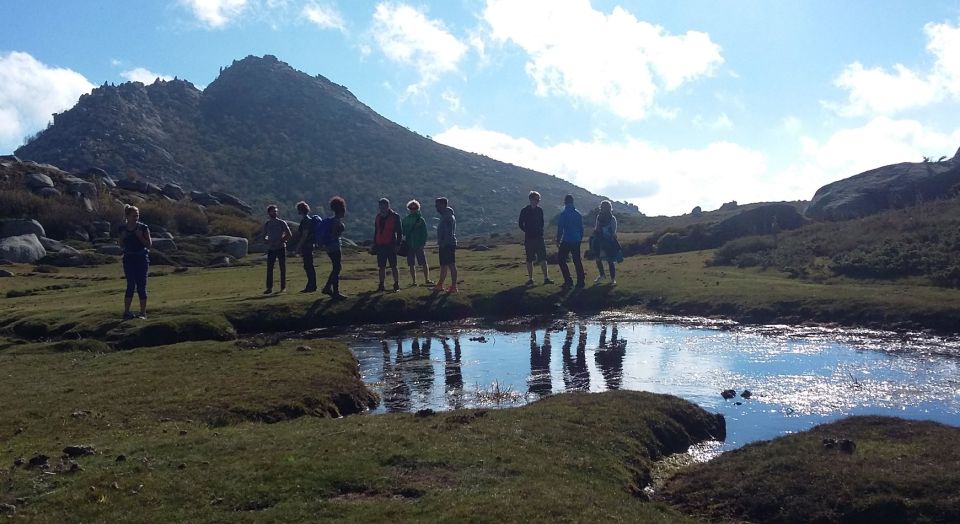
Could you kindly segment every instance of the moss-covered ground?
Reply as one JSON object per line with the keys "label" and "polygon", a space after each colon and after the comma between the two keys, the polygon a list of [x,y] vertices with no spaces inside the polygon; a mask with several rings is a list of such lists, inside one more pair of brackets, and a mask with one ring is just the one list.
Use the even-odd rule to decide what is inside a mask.
{"label": "moss-covered ground", "polygon": [[660,492],[658,498],[675,504],[700,518],[712,521],[797,523],[816,522],[840,522],[853,523],[960,522],[960,429],[931,422],[912,421],[883,417],[854,417],[819,426],[805,432],[751,445],[722,455],[713,461],[686,470],[674,476]]}

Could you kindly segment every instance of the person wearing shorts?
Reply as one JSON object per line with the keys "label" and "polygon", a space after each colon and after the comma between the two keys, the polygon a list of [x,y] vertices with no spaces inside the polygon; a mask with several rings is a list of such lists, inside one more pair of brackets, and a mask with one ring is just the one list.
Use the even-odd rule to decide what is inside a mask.
{"label": "person wearing shorts", "polygon": [[397,249],[402,239],[401,217],[390,206],[390,201],[385,198],[381,198],[378,203],[379,211],[375,218],[374,246],[373,250],[377,257],[377,262],[379,273],[379,285],[377,291],[382,292],[386,290],[384,284],[387,264],[391,269],[394,283],[393,290],[399,292],[399,275],[397,267]]}
{"label": "person wearing shorts", "polygon": [[441,218],[437,228],[437,239],[441,269],[439,278],[435,287],[438,291],[443,290],[444,281],[448,272],[452,275],[450,285],[446,290],[448,294],[458,294],[458,278],[456,264],[456,249],[457,245],[456,232],[456,219],[453,208],[449,206],[447,197],[438,197],[435,202],[436,209]]}
{"label": "person wearing shorts", "polygon": [[528,196],[529,204],[521,210],[518,226],[524,233],[524,242],[528,280],[525,285],[533,285],[533,262],[538,262],[541,267],[544,285],[552,282],[548,275],[546,248],[544,238],[544,219],[543,210],[539,206],[541,195],[535,191],[531,191]]}
{"label": "person wearing shorts", "polygon": [[427,226],[421,212],[421,204],[416,200],[412,200],[407,203],[408,215],[402,219],[402,231],[403,237],[406,241],[407,253],[406,257],[411,279],[411,286],[417,286],[416,265],[420,266],[423,274],[424,284],[429,286],[434,284],[429,277],[429,269],[424,250],[427,238]]}

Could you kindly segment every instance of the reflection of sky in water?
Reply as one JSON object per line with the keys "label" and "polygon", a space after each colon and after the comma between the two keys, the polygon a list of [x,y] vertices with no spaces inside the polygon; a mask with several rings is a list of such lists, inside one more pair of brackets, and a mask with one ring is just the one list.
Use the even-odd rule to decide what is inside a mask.
{"label": "reflection of sky in water", "polygon": [[[384,398],[378,411],[409,411],[427,408],[439,410],[492,405],[492,399],[501,399],[500,406],[515,406],[547,394],[575,390],[599,392],[611,389],[639,390],[677,395],[727,417],[728,438],[723,449],[734,449],[748,442],[802,430],[850,414],[877,414],[929,419],[960,426],[960,354],[956,340],[914,336],[905,338],[877,332],[782,327],[742,328],[690,326],[623,319],[617,322],[592,320],[523,332],[451,329],[420,336],[377,340],[361,334],[351,345],[364,377]],[[751,390],[754,398],[724,400],[719,393],[724,389]],[[486,343],[469,339],[484,336]]]}

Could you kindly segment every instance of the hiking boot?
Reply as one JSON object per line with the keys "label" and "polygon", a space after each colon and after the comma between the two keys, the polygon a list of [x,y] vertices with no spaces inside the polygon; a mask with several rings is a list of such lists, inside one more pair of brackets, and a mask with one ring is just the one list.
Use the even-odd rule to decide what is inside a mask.
{"label": "hiking boot", "polygon": [[446,292],[449,294],[458,294],[459,291],[457,286],[455,285],[451,285],[451,286],[447,288]]}
{"label": "hiking boot", "polygon": [[606,278],[605,275],[601,274],[602,275],[598,275],[594,280],[594,283],[598,283],[602,281]]}
{"label": "hiking boot", "polygon": [[346,300],[348,297],[338,291],[334,291],[331,295],[332,299],[337,300]]}
{"label": "hiking boot", "polygon": [[545,277],[543,281],[543,284],[546,285],[553,284],[554,282],[553,280],[548,277]]}
{"label": "hiking boot", "polygon": [[395,282],[393,286],[393,291],[395,292],[399,292],[400,290],[400,284],[397,282]]}
{"label": "hiking boot", "polygon": [[263,293],[265,295],[271,294],[272,293],[272,289],[271,288],[267,288]]}
{"label": "hiking boot", "polygon": [[611,280],[611,285],[614,286],[616,286],[617,285],[617,281],[614,279]]}
{"label": "hiking boot", "polygon": [[534,281],[532,279],[528,279],[525,284],[527,286],[532,286],[534,285]]}
{"label": "hiking boot", "polygon": [[316,292],[316,288],[304,288],[304,289],[299,292],[301,293],[311,293]]}
{"label": "hiking boot", "polygon": [[278,292],[280,293],[284,293],[286,289],[286,287],[285,286],[281,286]]}
{"label": "hiking boot", "polygon": [[429,279],[424,282],[425,287],[426,286],[431,286],[435,285],[435,282]]}
{"label": "hiking boot", "polygon": [[376,290],[376,292],[384,292],[385,290],[385,288],[383,284],[380,284]]}
{"label": "hiking boot", "polygon": [[331,296],[333,295],[333,291],[331,287],[327,286],[326,286],[320,291],[324,294]]}
{"label": "hiking boot", "polygon": [[442,283],[438,283],[432,287],[436,291],[443,291],[443,285]]}
{"label": "hiking boot", "polygon": [[136,318],[136,316],[132,313],[129,311],[127,311],[123,313],[123,320],[130,320]]}
{"label": "hiking boot", "polygon": [[134,315],[139,319],[143,319],[143,320],[147,319],[147,315],[145,312],[141,312]]}
{"label": "hiking boot", "polygon": [[577,282],[575,287],[579,289],[585,287],[584,281],[582,280],[577,281]]}
{"label": "hiking boot", "polygon": [[563,284],[560,286],[564,289],[568,289],[573,287],[573,281],[571,280],[565,280]]}

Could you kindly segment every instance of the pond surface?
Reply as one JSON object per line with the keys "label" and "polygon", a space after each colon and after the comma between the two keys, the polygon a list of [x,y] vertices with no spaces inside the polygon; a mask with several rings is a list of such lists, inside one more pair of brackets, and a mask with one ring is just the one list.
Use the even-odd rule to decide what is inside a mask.
{"label": "pond surface", "polygon": [[[875,414],[933,420],[960,426],[960,340],[913,334],[904,335],[878,331],[775,326],[745,327],[700,319],[664,318],[609,314],[585,319],[570,317],[547,326],[516,322],[493,329],[451,324],[414,329],[398,335],[372,329],[353,335],[348,342],[359,361],[363,379],[383,397],[377,412],[415,411],[426,408],[437,410],[478,407],[512,407],[533,401],[543,396],[571,391],[637,390],[676,395],[726,417],[728,439],[714,451],[734,449],[752,441],[772,438],[850,415]],[[722,390],[736,390],[737,397],[726,399],[720,395]],[[749,389],[749,399],[740,395]]]}

